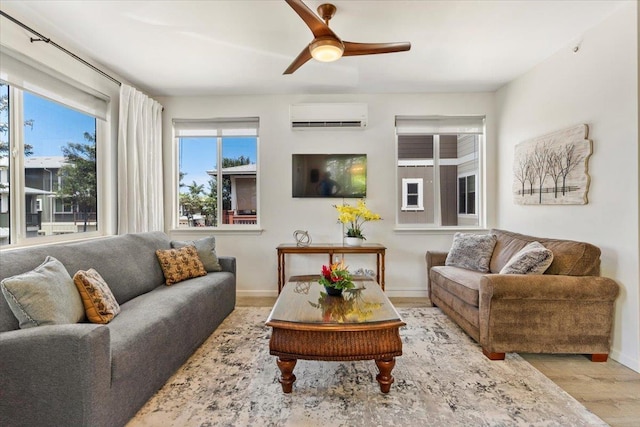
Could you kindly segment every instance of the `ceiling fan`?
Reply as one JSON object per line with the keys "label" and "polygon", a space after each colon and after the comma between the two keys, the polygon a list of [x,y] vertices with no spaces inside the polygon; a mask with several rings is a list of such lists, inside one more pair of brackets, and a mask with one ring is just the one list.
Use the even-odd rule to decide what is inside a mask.
{"label": "ceiling fan", "polygon": [[335,14],[336,8],[333,4],[325,3],[318,6],[318,16],[300,0],[285,0],[302,19],[310,29],[314,37],[311,43],[306,47],[301,52],[284,72],[283,74],[291,74],[312,58],[322,62],[332,62],[343,56],[351,56],[376,54],[397,52],[410,50],[411,44],[407,42],[379,43],[355,43],[341,40],[328,26],[329,21]]}

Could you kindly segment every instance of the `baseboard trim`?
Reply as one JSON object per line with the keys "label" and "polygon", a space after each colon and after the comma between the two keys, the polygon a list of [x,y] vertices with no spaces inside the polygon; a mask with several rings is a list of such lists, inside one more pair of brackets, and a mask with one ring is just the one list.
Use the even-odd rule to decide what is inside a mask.
{"label": "baseboard trim", "polygon": [[610,354],[610,358],[631,369],[635,371],[640,373],[640,360],[630,357],[616,349],[612,349]]}

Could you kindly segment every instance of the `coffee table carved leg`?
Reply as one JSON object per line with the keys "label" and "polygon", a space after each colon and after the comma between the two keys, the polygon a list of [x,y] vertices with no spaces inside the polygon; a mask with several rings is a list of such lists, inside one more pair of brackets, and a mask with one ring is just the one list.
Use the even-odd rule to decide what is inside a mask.
{"label": "coffee table carved leg", "polygon": [[285,359],[277,358],[277,364],[281,372],[281,377],[278,381],[281,383],[283,392],[286,393],[292,393],[292,386],[296,379],[295,375],[293,374],[293,370],[298,360],[292,359]]}
{"label": "coffee table carved leg", "polygon": [[380,388],[382,393],[389,393],[391,385],[394,381],[394,379],[391,372],[395,365],[395,357],[390,359],[376,359],[375,362],[378,368],[379,372],[375,379],[379,382]]}

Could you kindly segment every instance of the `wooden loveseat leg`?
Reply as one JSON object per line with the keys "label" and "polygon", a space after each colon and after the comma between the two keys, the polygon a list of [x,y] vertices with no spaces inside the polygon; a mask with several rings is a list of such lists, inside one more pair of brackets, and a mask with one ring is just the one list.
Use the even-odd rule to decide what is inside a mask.
{"label": "wooden loveseat leg", "polygon": [[606,362],[608,358],[608,354],[606,353],[604,354],[591,354],[591,358],[590,356],[592,362]]}
{"label": "wooden loveseat leg", "polygon": [[505,353],[496,353],[490,352],[486,350],[483,347],[483,354],[488,358],[491,360],[504,360],[505,358]]}

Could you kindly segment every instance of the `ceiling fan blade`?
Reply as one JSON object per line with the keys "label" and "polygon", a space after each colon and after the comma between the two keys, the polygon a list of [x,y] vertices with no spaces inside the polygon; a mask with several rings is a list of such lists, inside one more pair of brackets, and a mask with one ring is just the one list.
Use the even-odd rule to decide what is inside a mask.
{"label": "ceiling fan blade", "polygon": [[295,12],[299,15],[309,28],[315,37],[329,36],[338,38],[336,34],[332,31],[324,21],[300,0],[285,0]]}
{"label": "ceiling fan blade", "polygon": [[291,74],[312,58],[308,46],[306,46],[284,72],[283,74]]}
{"label": "ceiling fan blade", "polygon": [[359,43],[343,41],[345,47],[343,56],[349,56],[364,55],[388,53],[407,51],[412,47],[410,42],[375,43]]}

